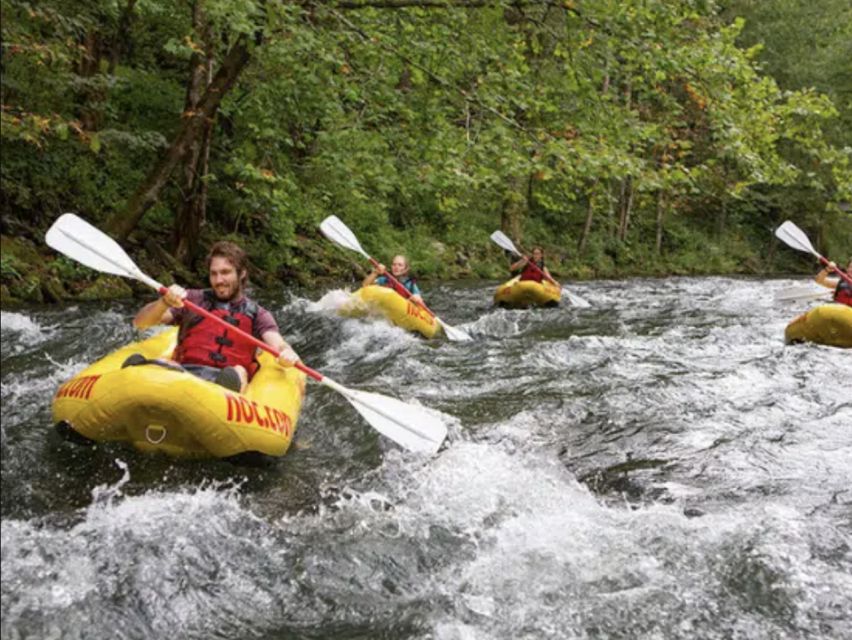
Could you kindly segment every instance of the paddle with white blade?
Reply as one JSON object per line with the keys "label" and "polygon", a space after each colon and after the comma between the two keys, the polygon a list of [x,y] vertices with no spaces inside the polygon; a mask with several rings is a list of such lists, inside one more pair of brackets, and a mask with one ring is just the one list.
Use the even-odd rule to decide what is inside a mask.
{"label": "paddle with white blade", "polygon": [[[786,221],[775,230],[775,235],[792,248],[814,255],[824,266],[832,266],[828,260],[816,251],[805,233],[791,221]],[[852,285],[852,277],[836,266],[832,267],[836,274],[848,283]]]}
{"label": "paddle with white blade", "polygon": [[542,269],[529,258],[518,250],[510,238],[501,231],[497,230],[491,234],[490,238],[499,246],[505,250],[527,259],[530,264],[552,283],[561,288],[561,295],[567,299],[572,305],[581,308],[587,308],[592,305],[579,295],[569,292],[551,277],[547,276]]}
{"label": "paddle with white blade", "polygon": [[802,301],[829,297],[833,294],[831,291],[821,287],[817,288],[813,286],[791,286],[776,292],[775,296],[775,300],[784,302],[789,301]]}
{"label": "paddle with white blade", "polygon": [[[379,262],[373,258],[363,249],[354,233],[336,216],[332,215],[323,220],[320,226],[320,230],[328,239],[342,247],[359,253],[369,261],[375,267],[379,267]],[[450,325],[436,315],[424,303],[416,302],[423,309],[441,325],[448,339],[452,341],[469,341],[473,338],[462,330]],[[395,290],[410,299],[412,294],[387,270],[384,274],[395,286]]]}
{"label": "paddle with white blade", "polygon": [[[447,427],[435,413],[384,395],[349,389],[314,370],[300,362],[296,362],[294,366],[316,381],[343,395],[369,424],[379,432],[409,450],[434,454],[440,447],[447,434]],[[46,234],[46,241],[49,246],[72,259],[98,271],[135,279],[158,291],[163,296],[168,289],[142,272],[116,241],[74,214],[66,213],[59,217]],[[276,349],[233,326],[199,306],[184,299],[184,305],[193,312],[223,325],[230,331],[240,333],[242,337],[258,348],[267,351],[277,358],[280,354]]]}

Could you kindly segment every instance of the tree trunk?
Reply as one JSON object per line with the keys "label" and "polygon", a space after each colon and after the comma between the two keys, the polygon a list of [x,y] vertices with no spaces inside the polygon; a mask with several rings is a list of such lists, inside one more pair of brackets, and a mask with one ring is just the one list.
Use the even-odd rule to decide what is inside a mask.
{"label": "tree trunk", "polygon": [[104,58],[108,61],[107,75],[113,76],[121,54],[126,48],[132,23],[134,6],[137,0],[127,0],[127,4],[122,11],[116,32],[109,36],[94,28],[89,29],[83,37],[81,44],[82,55],[74,70],[84,80],[77,93],[79,104],[77,111],[82,127],[86,131],[97,131],[102,128],[105,107],[108,98],[107,79],[101,71],[101,65]]}
{"label": "tree trunk", "polygon": [[[200,233],[206,218],[207,186],[207,177],[209,162],[209,151],[213,133],[214,115],[203,124],[200,138],[192,141],[185,155],[183,172],[182,201],[176,216],[173,232],[173,245],[175,258],[182,263],[189,264],[197,252]],[[194,52],[190,61],[190,75],[185,102],[185,113],[194,113],[198,108],[203,91],[207,89],[212,81],[213,55],[213,35],[204,13],[201,0],[197,0],[193,4],[192,14],[193,28],[200,41],[204,43],[204,53]]]}
{"label": "tree trunk", "polygon": [[665,192],[661,189],[657,195],[656,228],[656,241],[655,246],[657,255],[661,255],[663,227],[665,204]]}
{"label": "tree trunk", "polygon": [[720,240],[724,236],[726,225],[726,217],[727,209],[726,200],[723,198],[719,211],[717,219],[717,236]]}
{"label": "tree trunk", "polygon": [[582,233],[577,246],[578,257],[581,257],[585,249],[589,237],[594,215],[594,191],[597,181],[595,181],[587,190],[588,204],[587,213]]}
{"label": "tree trunk", "polygon": [[196,255],[198,250],[201,230],[206,222],[206,208],[208,192],[208,183],[206,179],[208,173],[210,148],[213,131],[213,125],[211,121],[205,128],[198,152],[191,155],[196,159],[193,165],[187,164],[187,172],[192,171],[192,182],[187,184],[183,204],[175,219],[174,238],[175,258],[185,264],[190,264]]}
{"label": "tree trunk", "polygon": [[79,107],[77,111],[82,127],[86,131],[97,131],[100,127],[105,97],[102,84],[96,81],[96,77],[99,73],[100,65],[103,49],[100,32],[92,28],[86,31],[81,44],[82,54],[76,69],[77,74],[84,80],[77,94]]}
{"label": "tree trunk", "polygon": [[501,230],[516,242],[521,242],[521,232],[522,222],[527,205],[523,185],[524,179],[518,176],[512,176],[507,179],[507,189],[504,195],[502,206],[501,221]]}
{"label": "tree trunk", "polygon": [[618,228],[618,237],[622,242],[625,241],[629,226],[631,212],[633,203],[634,193],[632,182],[632,177],[628,176],[622,182],[621,186],[620,209],[620,216]]}
{"label": "tree trunk", "polygon": [[124,8],[120,17],[117,31],[113,38],[110,49],[110,54],[108,72],[110,76],[114,75],[119,59],[130,50],[130,34],[134,16],[134,10],[137,0],[128,0]]}
{"label": "tree trunk", "polygon": [[119,240],[125,240],[136,227],[144,215],[158,199],[161,191],[175,167],[196,142],[204,135],[205,126],[213,119],[223,98],[234,85],[240,74],[251,58],[245,36],[239,38],[228,53],[193,113],[184,113],[184,122],[168,149],[130,199],[124,210],[112,216],[107,225],[108,230]]}
{"label": "tree trunk", "polygon": [[618,236],[618,219],[617,208],[620,202],[620,195],[617,199],[615,191],[618,184],[611,180],[607,190],[608,212],[608,228],[611,238],[616,239]]}

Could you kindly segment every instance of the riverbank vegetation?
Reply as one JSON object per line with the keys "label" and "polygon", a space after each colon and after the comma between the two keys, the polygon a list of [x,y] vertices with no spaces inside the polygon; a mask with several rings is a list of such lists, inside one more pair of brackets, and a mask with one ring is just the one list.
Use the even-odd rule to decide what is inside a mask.
{"label": "riverbank vegetation", "polygon": [[766,273],[811,269],[812,263],[779,248],[770,231],[788,217],[808,231],[821,251],[843,261],[852,246],[852,79],[849,75],[852,9],[842,0],[824,0],[818,11],[802,0],[762,4],[745,0],[464,1],[440,0],[263,1],[259,0],[118,0],[95,3],[2,1],[2,167],[0,174],[3,299],[53,300],[130,294],[130,285],[86,271],[53,254],[43,245],[43,232],[60,213],[73,210],[115,236],[153,276],[197,285],[205,247],[220,237],[234,238],[248,249],[261,286],[284,281],[309,286],[321,278],[357,278],[363,268],[319,236],[317,225],[327,214],[339,215],[379,259],[406,251],[420,276],[497,277],[505,273],[506,258],[487,238],[497,227],[525,245],[544,245],[552,273],[567,278],[710,273]]}

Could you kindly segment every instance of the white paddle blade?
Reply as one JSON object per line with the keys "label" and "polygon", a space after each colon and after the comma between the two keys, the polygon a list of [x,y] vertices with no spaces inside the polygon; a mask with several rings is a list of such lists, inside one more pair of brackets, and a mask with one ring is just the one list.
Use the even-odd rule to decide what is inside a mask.
{"label": "white paddle blade", "polygon": [[447,337],[450,341],[459,342],[470,341],[474,340],[471,336],[462,330],[448,324],[442,320],[438,319],[438,321],[441,325]]}
{"label": "white paddle blade", "polygon": [[84,265],[102,272],[136,278],[139,272],[138,268],[117,242],[73,213],[65,213],[58,218],[46,233],[45,241],[50,247]]}
{"label": "white paddle blade", "polygon": [[572,293],[563,288],[561,293],[562,297],[568,300],[570,304],[576,307],[581,308],[587,308],[591,307],[591,304],[583,298],[577,294]]}
{"label": "white paddle blade", "polygon": [[801,251],[810,253],[818,257],[820,257],[812,245],[806,234],[792,222],[788,220],[776,229],[775,235],[789,246],[793,248]]}
{"label": "white paddle blade", "polygon": [[775,294],[775,301],[801,301],[826,297],[830,297],[833,293],[829,290],[821,287],[805,286],[796,286],[783,289]]}
{"label": "white paddle blade", "polygon": [[437,452],[447,435],[447,427],[437,416],[420,407],[411,405],[396,399],[379,394],[349,389],[325,377],[321,382],[340,393],[349,400],[352,405],[365,420],[380,433],[407,449],[418,452],[433,454]]}
{"label": "white paddle blade", "polygon": [[326,238],[343,247],[357,252],[369,259],[368,255],[361,246],[357,238],[351,230],[336,216],[332,215],[323,220],[320,225],[320,230]]}
{"label": "white paddle blade", "polygon": [[511,239],[506,236],[502,231],[498,230],[493,232],[490,237],[492,241],[502,248],[515,254],[520,256],[521,254],[515,246]]}

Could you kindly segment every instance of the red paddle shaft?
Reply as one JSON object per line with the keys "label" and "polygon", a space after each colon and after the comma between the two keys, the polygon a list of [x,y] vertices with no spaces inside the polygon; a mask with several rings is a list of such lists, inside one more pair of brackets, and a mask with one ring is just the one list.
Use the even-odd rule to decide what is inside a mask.
{"label": "red paddle shaft", "polygon": [[[410,299],[412,295],[410,291],[405,287],[386,269],[384,274],[390,281],[396,285],[394,289],[398,292],[402,291],[405,295],[405,297]],[[430,316],[434,317],[435,315],[426,305],[425,303],[414,303],[423,308]],[[378,261],[371,257],[369,257],[370,263],[376,268],[380,267]]]}
{"label": "red paddle shaft", "polygon": [[[280,354],[276,349],[260,340],[244,332],[239,328],[229,324],[222,319],[203,308],[187,300],[182,301],[186,307],[193,312],[206,318],[213,320],[226,328],[239,334],[256,347],[268,352],[277,358]],[[322,382],[324,376],[318,372],[298,361],[294,363],[295,367],[318,382]],[[166,287],[161,287],[158,291],[162,297],[169,291]]]}

